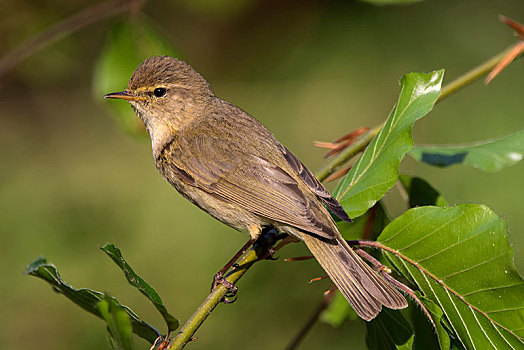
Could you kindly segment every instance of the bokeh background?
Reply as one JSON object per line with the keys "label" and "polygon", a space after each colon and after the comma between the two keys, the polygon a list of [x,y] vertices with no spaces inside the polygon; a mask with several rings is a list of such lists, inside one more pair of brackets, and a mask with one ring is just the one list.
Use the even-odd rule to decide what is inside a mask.
{"label": "bokeh background", "polygon": [[[95,23],[48,46],[16,66],[0,79],[0,348],[77,349],[108,348],[103,323],[55,293],[44,282],[22,274],[27,263],[42,255],[57,265],[63,277],[73,285],[107,291],[159,327],[162,321],[148,302],[125,282],[122,274],[98,248],[106,242],[116,243],[135,270],[156,288],[173,314],[184,322],[207,295],[212,276],[248,238],[212,219],[178,195],[155,171],[147,138],[128,135],[107,106],[121,101],[103,101],[101,94],[93,93],[95,70],[108,42],[108,34],[129,15],[122,14]],[[404,6],[379,6],[353,1],[180,0],[175,2],[146,1],[141,10],[153,27],[166,38],[174,53],[188,61],[210,81],[217,95],[240,106],[268,126],[312,171],[321,167],[323,151],[312,147],[312,140],[330,141],[360,126],[373,126],[385,119],[399,93],[399,79],[404,73],[445,68],[447,82],[515,42],[510,29],[496,20],[499,13],[524,22],[524,2],[520,0],[480,1],[424,1]],[[318,304],[329,283],[306,284],[309,279],[322,274],[315,261],[285,263],[282,258],[307,254],[305,248],[298,244],[283,250],[278,261],[258,263],[240,283],[239,300],[233,305],[220,305],[199,331],[191,349],[283,349]],[[487,87],[478,82],[443,102],[414,127],[416,143],[462,143],[503,135],[523,128],[524,63],[519,60]],[[506,220],[518,270],[524,274],[524,164],[520,163],[495,174],[464,167],[436,169],[405,158],[401,172],[423,176],[443,193],[450,203],[485,203]],[[0,15],[0,56],[54,23],[92,5],[92,1],[63,1],[3,0]],[[338,329],[318,323],[300,349],[363,349],[366,326],[360,321],[350,321]],[[137,350],[149,346],[136,337]],[[126,106],[129,120],[135,118],[131,108]],[[394,215],[402,211],[392,201]],[[121,90],[127,83],[127,78],[121,81]]]}

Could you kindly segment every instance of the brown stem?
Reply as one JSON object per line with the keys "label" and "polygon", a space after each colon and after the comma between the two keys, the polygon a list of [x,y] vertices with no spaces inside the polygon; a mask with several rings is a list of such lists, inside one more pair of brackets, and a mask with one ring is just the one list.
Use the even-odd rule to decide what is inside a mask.
{"label": "brown stem", "polygon": [[141,4],[141,0],[108,0],[84,9],[63,20],[24,42],[5,55],[0,60],[0,78],[17,64],[47,46],[72,33],[88,25],[106,18],[111,17],[126,11],[137,11]]}

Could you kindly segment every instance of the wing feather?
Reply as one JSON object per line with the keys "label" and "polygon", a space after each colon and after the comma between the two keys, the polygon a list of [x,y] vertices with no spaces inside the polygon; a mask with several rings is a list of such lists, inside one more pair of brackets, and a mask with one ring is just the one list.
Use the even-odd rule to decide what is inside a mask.
{"label": "wing feather", "polygon": [[352,221],[337,200],[330,194],[316,177],[312,174],[310,170],[305,167],[303,163],[294,156],[287,148],[282,145],[279,145],[281,151],[288,162],[293,169],[318,198],[325,204],[327,208],[343,221],[350,222]]}
{"label": "wing feather", "polygon": [[317,218],[312,210],[310,201],[302,190],[297,180],[281,167],[270,162],[262,155],[255,152],[240,148],[229,142],[227,137],[220,137],[208,131],[205,136],[180,139],[175,138],[170,144],[165,147],[161,155],[164,159],[179,176],[180,180],[191,186],[195,186],[214,196],[234,204],[255,214],[273,221],[290,225],[319,236],[330,240],[334,238],[333,230]]}

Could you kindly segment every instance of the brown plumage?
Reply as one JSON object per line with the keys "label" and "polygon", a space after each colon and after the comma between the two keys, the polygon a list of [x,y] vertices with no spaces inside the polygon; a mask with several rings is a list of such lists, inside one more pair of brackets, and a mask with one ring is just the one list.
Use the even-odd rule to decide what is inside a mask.
{"label": "brown plumage", "polygon": [[327,209],[343,220],[351,221],[340,205],[306,167],[261,124],[249,115],[235,106],[216,97],[205,79],[185,62],[164,55],[147,59],[136,69],[125,91],[107,95],[105,97],[126,99],[131,103],[137,114],[144,123],[151,137],[155,163],[161,175],[185,197],[217,219],[239,230],[248,230],[252,237],[256,238],[264,225],[271,225],[304,241],[313,254],[352,306],[362,318],[369,320],[375,317],[383,305],[395,309],[407,307],[406,299],[364,262],[342,238]]}

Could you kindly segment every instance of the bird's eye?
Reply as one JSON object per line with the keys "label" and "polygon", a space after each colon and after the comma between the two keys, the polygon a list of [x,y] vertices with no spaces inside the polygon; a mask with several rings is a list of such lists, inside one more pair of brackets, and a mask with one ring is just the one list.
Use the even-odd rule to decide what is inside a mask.
{"label": "bird's eye", "polygon": [[164,88],[158,87],[160,88],[155,88],[153,92],[154,95],[159,98],[164,96],[166,93],[166,89]]}

